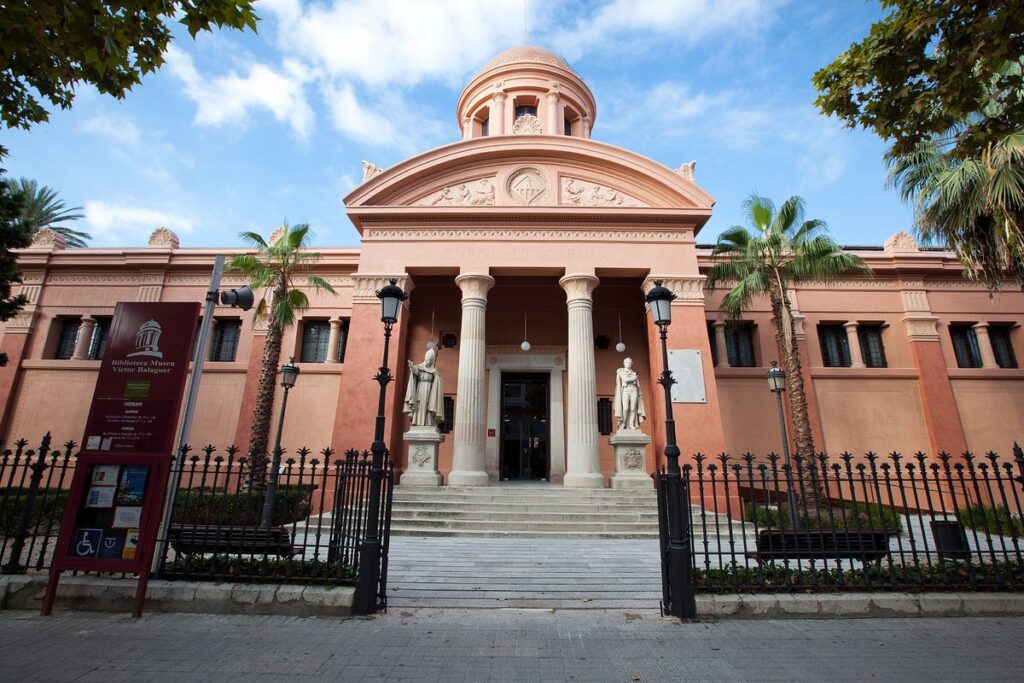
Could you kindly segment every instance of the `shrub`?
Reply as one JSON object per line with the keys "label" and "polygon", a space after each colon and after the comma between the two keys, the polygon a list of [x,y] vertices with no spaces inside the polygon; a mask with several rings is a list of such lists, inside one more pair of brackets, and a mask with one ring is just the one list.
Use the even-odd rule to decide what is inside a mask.
{"label": "shrub", "polygon": [[[210,524],[232,526],[255,526],[261,522],[264,499],[264,491],[229,493],[208,488],[195,488],[179,490],[174,518],[175,524]],[[315,485],[284,485],[279,487],[274,501],[272,525],[284,525],[303,520],[310,516],[312,505],[312,495]]]}
{"label": "shrub", "polygon": [[[62,518],[69,496],[69,491],[64,489],[40,488],[37,493],[28,527],[29,533],[44,532],[49,528],[53,532],[59,530]],[[0,488],[0,533],[9,536],[16,535],[28,494],[28,489],[20,488]]]}
{"label": "shrub", "polygon": [[957,508],[957,515],[963,525],[983,532],[987,530],[988,534],[1007,536],[1018,539],[1022,534],[1022,524],[1020,518],[1012,514],[1008,507],[1004,505],[989,507],[979,504]]}
{"label": "shrub", "polygon": [[[803,514],[800,518],[800,526],[804,529],[880,529],[896,531],[902,531],[902,519],[893,510],[876,504],[841,502],[831,504],[832,512],[831,516],[824,510],[821,515],[815,516]],[[744,521],[755,522],[759,528],[791,529],[788,506],[782,504],[778,509],[751,502],[745,505]]]}
{"label": "shrub", "polygon": [[303,559],[279,559],[214,555],[210,556],[180,556],[166,563],[160,573],[161,579],[218,580],[258,583],[290,583],[324,585],[354,585],[356,572],[349,565],[335,561]]}

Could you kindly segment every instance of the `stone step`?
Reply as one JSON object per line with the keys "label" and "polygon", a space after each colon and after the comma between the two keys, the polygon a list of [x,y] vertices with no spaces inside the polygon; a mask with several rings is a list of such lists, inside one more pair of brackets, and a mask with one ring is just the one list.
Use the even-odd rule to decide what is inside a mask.
{"label": "stone step", "polygon": [[486,530],[499,531],[506,530],[529,531],[545,531],[562,530],[570,533],[574,531],[596,531],[621,533],[659,531],[656,523],[625,522],[613,521],[601,522],[577,517],[569,520],[551,521],[540,521],[529,518],[505,520],[473,519],[445,519],[441,520],[427,519],[406,519],[396,520],[392,517],[392,526],[399,525],[405,528],[438,528],[468,530]]}
{"label": "stone step", "polygon": [[657,505],[624,503],[616,504],[596,503],[592,504],[547,503],[528,504],[502,501],[484,502],[438,501],[395,501],[392,509],[399,510],[425,509],[476,512],[501,511],[513,513],[560,512],[575,514],[631,512],[657,513]]}
{"label": "stone step", "polygon": [[391,530],[392,536],[456,537],[486,539],[491,538],[541,538],[582,539],[654,539],[658,538],[658,532],[656,526],[651,532],[643,531],[633,531],[625,534],[621,532],[568,530],[562,529],[546,531],[534,530],[529,531],[509,529],[496,530],[492,529],[456,529],[440,527],[409,527],[393,524]]}
{"label": "stone step", "polygon": [[547,511],[529,510],[511,510],[503,509],[481,510],[418,508],[395,508],[392,513],[392,520],[448,520],[471,519],[497,521],[536,521],[557,522],[561,521],[614,522],[657,523],[657,511],[627,510],[611,512],[585,512],[558,510]]}
{"label": "stone step", "polygon": [[432,497],[436,498],[483,497],[490,499],[500,498],[545,497],[564,500],[597,498],[608,499],[643,499],[656,500],[655,490],[615,489],[569,489],[556,486],[534,487],[408,487],[396,486],[393,491],[396,500],[401,499]]}

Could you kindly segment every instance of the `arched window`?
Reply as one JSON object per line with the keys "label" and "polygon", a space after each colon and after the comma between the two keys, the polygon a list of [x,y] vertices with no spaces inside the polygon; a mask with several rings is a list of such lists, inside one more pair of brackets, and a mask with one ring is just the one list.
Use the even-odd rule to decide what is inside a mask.
{"label": "arched window", "polygon": [[480,128],[481,136],[489,136],[489,118],[487,118],[482,120],[480,124]]}

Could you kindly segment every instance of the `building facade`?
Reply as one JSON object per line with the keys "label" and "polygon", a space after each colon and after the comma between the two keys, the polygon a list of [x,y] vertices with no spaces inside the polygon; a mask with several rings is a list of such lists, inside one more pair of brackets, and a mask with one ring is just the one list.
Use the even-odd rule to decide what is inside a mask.
{"label": "building facade", "polygon": [[[415,468],[401,438],[410,422],[401,412],[409,361],[419,363],[433,342],[444,387],[444,438],[436,464],[447,485],[483,485],[504,479],[535,478],[581,487],[606,487],[616,470],[611,408],[616,372],[628,355],[639,373],[647,420],[639,428],[654,439],[637,469],[651,473],[664,441],[660,343],[642,298],[657,279],[678,294],[667,339],[680,385],[672,405],[683,453],[765,452],[782,448],[773,400],[763,377],[777,353],[768,303],[760,300],[738,321],[727,320],[719,307],[725,291],[704,288],[711,250],[696,243],[715,201],[694,180],[692,163],[673,168],[589,137],[598,109],[588,86],[559,56],[525,45],[499,54],[467,85],[456,106],[463,140],[422,153],[384,170],[364,162],[365,181],[345,198],[346,211],[361,235],[361,248],[322,247],[317,269],[338,294],[310,293],[311,306],[285,335],[282,362],[293,356],[303,371],[290,399],[283,435],[285,448],[367,448],[372,439],[378,385],[372,381],[384,347],[376,291],[392,278],[411,295],[392,336],[392,367],[397,379],[388,394],[388,444],[402,469]],[[996,296],[966,279],[951,252],[918,247],[907,233],[897,233],[881,247],[849,248],[866,260],[875,276],[826,285],[804,284],[792,291],[815,442],[822,451],[1005,451],[1024,436],[1024,374],[1016,362],[1023,342],[1024,294],[1011,288]],[[157,229],[145,249],[65,249],[59,237],[45,231],[19,256],[28,306],[4,326],[0,346],[10,361],[0,372],[0,436],[35,440],[48,430],[58,439],[80,441],[114,306],[118,301],[203,301],[214,256],[243,250],[182,248],[171,230]],[[250,314],[218,308],[191,439],[196,444],[247,446],[266,331]],[[229,271],[222,286],[245,284]]]}

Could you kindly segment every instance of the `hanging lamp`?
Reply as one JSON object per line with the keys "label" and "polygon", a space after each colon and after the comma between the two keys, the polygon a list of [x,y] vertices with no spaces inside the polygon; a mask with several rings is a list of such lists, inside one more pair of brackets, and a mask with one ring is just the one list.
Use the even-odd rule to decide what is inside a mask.
{"label": "hanging lamp", "polygon": [[526,352],[530,351],[531,347],[530,342],[526,339],[528,338],[527,329],[527,311],[524,307],[524,341],[520,344],[522,351]]}
{"label": "hanging lamp", "polygon": [[626,347],[622,339],[621,316],[621,312],[618,315],[618,330],[619,334],[618,336],[619,340],[615,347],[617,352],[622,353],[625,351]]}

